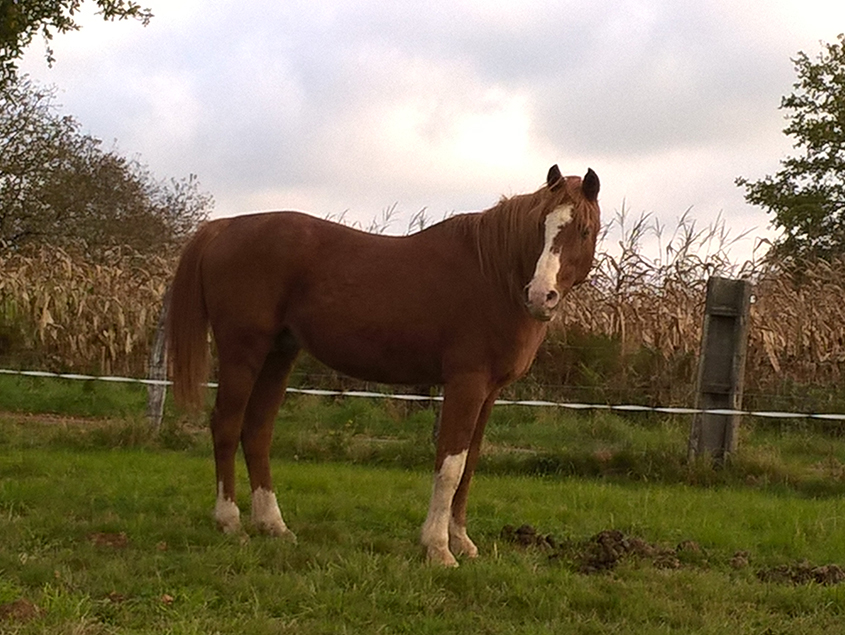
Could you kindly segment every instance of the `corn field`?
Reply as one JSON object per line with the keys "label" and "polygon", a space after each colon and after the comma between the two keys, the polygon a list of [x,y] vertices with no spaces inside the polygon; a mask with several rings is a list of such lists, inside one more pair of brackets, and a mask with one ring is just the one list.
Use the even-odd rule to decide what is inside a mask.
{"label": "corn field", "polygon": [[149,348],[158,320],[161,303],[174,263],[161,257],[140,256],[128,250],[113,249],[95,263],[60,249],[45,246],[31,253],[0,256],[0,355],[8,362],[46,370],[141,375],[145,372]]}
{"label": "corn field", "polygon": [[[660,231],[643,216],[630,228],[625,228],[616,254],[600,250],[592,277],[568,296],[530,375],[516,390],[546,397],[686,406],[692,403],[707,277],[714,275],[750,278],[754,284],[745,395],[765,406],[801,406],[800,399],[815,391],[829,396],[814,399],[813,407],[824,407],[841,388],[845,366],[845,260],[817,264],[804,271],[799,281],[772,262],[732,264],[725,254],[725,235],[718,225],[699,232],[684,218],[658,259],[643,256],[642,241],[647,232]],[[4,365],[48,370],[144,376],[166,286],[175,267],[176,258],[141,256],[128,250],[113,250],[96,262],[56,248],[43,247],[30,253],[0,256],[0,359]],[[299,381],[319,381],[319,377],[338,379],[311,361],[304,362]]]}
{"label": "corn field", "polygon": [[[593,379],[587,374],[570,383],[581,386],[599,383],[588,395],[608,401],[624,400],[675,405],[692,405],[707,281],[713,275],[752,280],[753,286],[745,383],[746,404],[751,399],[752,407],[831,407],[842,391],[845,368],[845,258],[833,262],[815,261],[794,275],[779,264],[765,259],[735,264],[727,257],[732,240],[721,221],[698,231],[693,221],[683,217],[659,259],[643,256],[642,238],[661,229],[644,216],[627,229],[624,217],[613,220],[623,228],[620,254],[599,253],[591,281],[566,297],[557,331],[546,347],[562,351],[574,346],[581,351],[580,368],[589,371],[596,352],[604,348],[608,360]],[[539,360],[541,366],[554,368],[556,355],[547,355]]]}

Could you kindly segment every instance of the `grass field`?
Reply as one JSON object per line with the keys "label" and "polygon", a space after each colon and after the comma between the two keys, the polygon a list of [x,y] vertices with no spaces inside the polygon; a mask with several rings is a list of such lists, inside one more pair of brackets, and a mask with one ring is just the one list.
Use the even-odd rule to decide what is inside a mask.
{"label": "grass field", "polygon": [[[15,379],[0,385],[0,462],[0,633],[13,633],[619,633],[833,633],[840,629],[845,612],[845,588],[830,565],[845,564],[845,445],[838,434],[803,428],[748,425],[736,460],[724,470],[683,462],[686,421],[639,419],[502,408],[493,413],[484,465],[476,478],[470,502],[470,530],[483,555],[454,571],[427,566],[417,540],[429,497],[432,412],[384,402],[295,398],[279,419],[273,457],[277,489],[286,520],[300,539],[296,546],[260,536],[229,537],[218,534],[210,521],[214,492],[210,443],[203,427],[170,415],[160,433],[151,432],[140,415],[131,388],[98,385],[58,387],[45,381]],[[584,567],[585,557],[596,552],[596,534],[618,529],[629,543],[647,543],[650,549],[620,557],[598,571]],[[544,540],[514,541],[504,526],[531,525]],[[27,398],[31,410],[52,414],[14,414],[12,401]],[[249,509],[245,470],[239,464],[241,507]]]}

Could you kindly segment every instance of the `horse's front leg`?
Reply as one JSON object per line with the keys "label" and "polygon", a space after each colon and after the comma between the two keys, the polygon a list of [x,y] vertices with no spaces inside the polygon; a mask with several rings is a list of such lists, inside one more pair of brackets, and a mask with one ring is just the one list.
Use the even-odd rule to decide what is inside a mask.
{"label": "horse's front leg", "polygon": [[485,428],[494,404],[499,394],[499,390],[496,390],[488,396],[481,409],[472,436],[462,477],[452,501],[451,514],[449,525],[449,547],[454,554],[463,555],[473,558],[479,554],[476,546],[467,534],[467,522],[466,509],[470,483],[479,459],[481,445]]}
{"label": "horse's front leg", "polygon": [[444,396],[437,445],[433,489],[427,517],[421,532],[421,541],[426,549],[428,561],[445,566],[457,566],[457,562],[449,548],[453,500],[461,482],[476,424],[488,393],[484,378],[469,376],[447,383],[444,387]]}

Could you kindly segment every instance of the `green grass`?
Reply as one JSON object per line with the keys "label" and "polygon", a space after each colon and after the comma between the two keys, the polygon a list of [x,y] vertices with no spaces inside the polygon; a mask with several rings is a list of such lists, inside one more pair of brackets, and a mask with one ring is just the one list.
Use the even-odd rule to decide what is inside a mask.
{"label": "green grass", "polygon": [[[547,408],[503,406],[494,409],[486,434],[481,468],[485,473],[591,477],[621,481],[683,483],[694,485],[733,485],[786,488],[812,496],[845,495],[845,430],[823,422],[823,428],[806,423],[743,418],[738,451],[726,469],[714,470],[709,463],[690,464],[685,460],[690,418],[637,414],[623,417],[606,411],[576,412]],[[292,394],[278,416],[272,452],[274,458],[295,461],[338,461],[407,468],[429,468],[433,459],[432,435],[436,412],[408,402],[349,398],[344,400]],[[162,430],[158,434],[145,425],[146,389],[138,385],[0,376],[0,412],[40,413],[105,421],[110,425],[85,425],[81,431],[71,421],[41,432],[31,443],[79,447],[133,447],[141,445],[188,450],[207,457],[211,452],[204,416],[190,420],[176,414],[168,402]]]}
{"label": "green grass", "polygon": [[[47,412],[45,416],[0,415],[0,633],[455,633],[836,633],[845,612],[845,585],[788,585],[759,581],[758,570],[805,560],[813,564],[845,563],[841,537],[845,528],[845,440],[805,427],[746,425],[738,454],[726,469],[684,461],[688,420],[504,407],[495,409],[488,431],[485,455],[470,498],[470,532],[482,551],[481,558],[446,572],[426,565],[417,538],[430,496],[433,412],[397,402],[294,397],[280,414],[273,449],[276,487],[286,520],[299,537],[297,546],[255,535],[245,539],[219,535],[210,518],[215,493],[210,441],[204,424],[168,413],[161,431],[152,431],[143,418],[145,390],[136,387],[0,377],[0,411]],[[566,544],[580,544],[601,531],[614,528],[668,548],[690,539],[702,549],[676,569],[661,569],[647,559],[627,558],[608,574],[583,575],[574,560],[540,548],[522,548],[500,537],[503,526],[526,523]],[[239,462],[239,504],[248,512],[248,490],[243,462]],[[737,551],[748,551],[750,565],[735,569],[730,562]]]}
{"label": "green grass", "polygon": [[[817,563],[840,562],[845,503],[835,498],[813,500],[799,495],[734,488],[697,488],[684,485],[613,483],[582,479],[479,475],[473,490],[470,527],[482,551],[482,558],[449,572],[425,565],[417,539],[431,485],[428,471],[329,463],[275,462],[278,490],[287,520],[300,538],[297,546],[258,536],[244,540],[220,535],[212,526],[213,478],[211,460],[188,453],[137,448],[72,450],[3,444],[0,465],[0,604],[24,599],[42,610],[34,619],[0,621],[0,633],[333,633],[337,632],[636,633],[692,632],[696,633],[831,632],[845,612],[845,587],[812,585],[796,587],[759,582],[757,568],[804,558]],[[670,546],[687,539],[698,542],[707,560],[666,571],[641,561],[625,562],[612,573],[587,576],[537,548],[520,548],[499,538],[501,527],[529,523],[560,538],[583,539],[610,527]],[[728,563],[737,549],[750,552],[751,567],[735,570]],[[97,544],[93,537],[121,535],[127,540],[117,546]],[[247,506],[245,482],[241,473],[242,505]]]}
{"label": "green grass", "polygon": [[83,381],[66,379],[30,377],[14,375],[0,375],[0,411],[7,412],[41,413],[59,414],[70,417],[108,417],[119,418],[145,412],[147,389],[139,384],[108,382],[100,380],[87,380]]}

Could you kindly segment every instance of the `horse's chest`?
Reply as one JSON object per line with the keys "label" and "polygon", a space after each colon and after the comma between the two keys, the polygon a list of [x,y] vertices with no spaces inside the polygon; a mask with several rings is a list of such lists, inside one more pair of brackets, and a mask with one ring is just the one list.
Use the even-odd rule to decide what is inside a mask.
{"label": "horse's chest", "polygon": [[530,369],[547,329],[543,326],[536,327],[532,324],[530,328],[517,329],[510,340],[499,340],[497,350],[492,357],[496,360],[493,365],[495,373],[500,376],[503,381],[510,382],[523,376]]}

